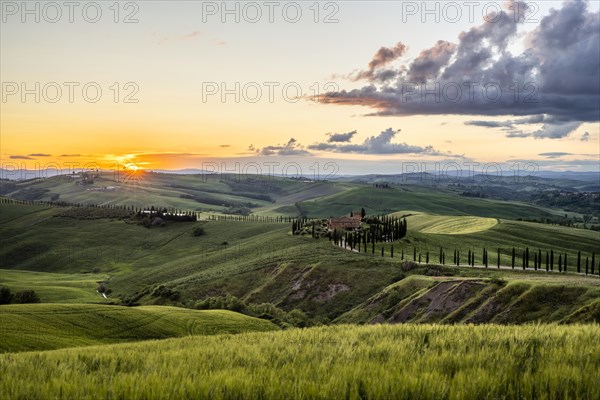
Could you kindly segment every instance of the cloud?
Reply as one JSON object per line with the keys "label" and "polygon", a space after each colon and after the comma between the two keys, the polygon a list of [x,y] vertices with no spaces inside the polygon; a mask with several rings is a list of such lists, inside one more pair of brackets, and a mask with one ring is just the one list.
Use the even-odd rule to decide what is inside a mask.
{"label": "cloud", "polygon": [[540,153],[539,156],[540,156],[548,158],[558,158],[563,156],[572,155],[572,153],[564,152],[548,152],[544,153]]}
{"label": "cloud", "polygon": [[391,142],[400,131],[389,128],[379,133],[379,135],[366,138],[361,144],[350,144],[352,143],[343,144],[327,142],[316,143],[307,147],[311,150],[341,153],[362,154],[379,155],[406,154],[420,154],[454,156],[449,153],[443,153],[436,150],[431,146],[424,147],[412,145],[405,143],[397,143]]}
{"label": "cloud", "polygon": [[330,135],[327,141],[330,143],[346,142],[350,142],[352,138],[357,132],[356,130],[345,133],[338,133],[330,134]]}
{"label": "cloud", "polygon": [[218,146],[222,148],[227,148],[231,146],[232,145],[226,144],[223,144],[221,145]]}
{"label": "cloud", "polygon": [[590,140],[590,136],[589,132],[586,132],[581,136],[580,141],[582,141],[586,142]]}
{"label": "cloud", "polygon": [[13,159],[31,160],[34,160],[34,158],[28,156],[16,155],[12,155],[8,158]]}
{"label": "cloud", "polygon": [[296,139],[292,138],[286,143],[281,145],[272,146],[267,146],[261,149],[256,149],[251,145],[248,150],[255,150],[257,154],[267,156],[273,155],[286,156],[292,156],[311,155],[311,153],[303,148],[303,146],[298,143]]}
{"label": "cloud", "polygon": [[52,154],[36,153],[32,153],[34,154],[29,154],[30,157],[50,157],[51,155]]}
{"label": "cloud", "polygon": [[61,157],[79,157],[82,155],[80,154],[62,154]]}
{"label": "cloud", "polygon": [[[524,121],[520,125],[535,124],[534,119],[544,119],[544,125],[538,129],[523,130],[512,126],[480,120],[470,125],[506,129],[507,137],[559,138],[569,136],[581,123],[600,121],[600,34],[600,13],[588,10],[588,2],[575,0],[563,4],[561,8],[544,17],[533,31],[523,36],[519,29],[530,11],[524,2],[508,1],[500,14],[487,16],[492,22],[485,22],[461,33],[457,43],[439,41],[432,47],[422,51],[412,62],[391,69],[388,57],[374,57],[368,70],[360,73],[358,77],[367,81],[367,85],[356,89],[330,92],[320,96],[318,100],[324,104],[357,105],[371,108],[370,116],[457,115],[532,117],[532,122]],[[526,48],[521,54],[512,54],[508,45],[521,40]],[[379,78],[383,73],[396,78],[393,82],[382,82]]]}
{"label": "cloud", "polygon": [[[582,123],[578,121],[566,121],[546,115],[535,115],[533,116],[511,120],[502,121],[474,120],[466,121],[464,125],[492,128],[500,128],[506,132],[506,137],[511,138],[517,138],[532,137],[538,139],[557,139],[564,138],[579,128]],[[517,126],[524,125],[539,124],[543,123],[540,129],[529,131],[525,131]]]}
{"label": "cloud", "polygon": [[407,72],[407,77],[410,82],[423,83],[439,75],[441,69],[447,64],[457,48],[456,44],[441,40],[439,40],[432,48],[422,51],[418,57],[413,62]]}
{"label": "cloud", "polygon": [[381,47],[375,54],[372,59],[368,64],[368,69],[361,71],[353,77],[353,80],[360,80],[365,79],[369,80],[373,79],[379,81],[386,81],[393,78],[397,75],[397,72],[393,70],[378,70],[394,61],[400,57],[406,52],[407,48],[402,42],[398,42],[393,48]]}

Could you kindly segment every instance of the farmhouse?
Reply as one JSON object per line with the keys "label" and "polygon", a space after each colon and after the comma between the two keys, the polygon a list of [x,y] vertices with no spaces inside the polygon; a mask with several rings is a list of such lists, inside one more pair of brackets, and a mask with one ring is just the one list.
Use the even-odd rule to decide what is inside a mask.
{"label": "farmhouse", "polygon": [[350,217],[345,216],[341,217],[334,218],[330,218],[327,223],[327,227],[328,231],[333,231],[337,229],[342,230],[351,230],[358,229],[361,224],[361,217],[359,212],[358,216],[355,212],[354,216]]}

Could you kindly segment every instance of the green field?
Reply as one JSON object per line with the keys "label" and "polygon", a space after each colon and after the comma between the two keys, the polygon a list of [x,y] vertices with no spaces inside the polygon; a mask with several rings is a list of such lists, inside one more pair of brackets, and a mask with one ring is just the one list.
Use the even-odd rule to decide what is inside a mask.
{"label": "green field", "polygon": [[490,398],[591,399],[600,397],[597,373],[600,368],[600,328],[596,326],[529,325],[525,326],[473,326],[409,325],[348,326],[346,325],[267,333],[247,333],[232,335],[201,336],[142,343],[99,346],[34,353],[0,355],[0,397],[36,399],[57,398],[142,398],[146,399],[193,398],[229,399],[254,398],[329,399],[335,398],[472,399]]}
{"label": "green field", "polygon": [[75,273],[71,274],[51,273],[17,270],[5,270],[0,270],[0,286],[8,287],[13,292],[25,290],[34,290],[40,298],[41,302],[48,303],[109,303],[112,299],[107,299],[97,292],[98,282],[107,279],[109,275],[92,273],[84,274],[79,274]]}
{"label": "green field", "polygon": [[[197,301],[210,297],[232,295],[249,304],[269,303],[287,312],[297,309],[305,312],[311,323],[327,323],[337,321],[367,322],[385,312],[400,311],[403,298],[367,317],[347,317],[352,310],[359,310],[372,299],[385,293],[389,285],[412,275],[441,275],[457,280],[478,278],[481,282],[460,298],[460,305],[470,304],[467,313],[450,315],[456,310],[446,308],[434,320],[464,322],[477,315],[482,315],[480,322],[522,323],[535,321],[559,322],[580,309],[591,305],[600,279],[573,274],[578,250],[586,259],[598,246],[598,232],[536,223],[479,217],[443,216],[411,211],[397,213],[408,216],[409,235],[400,242],[394,243],[395,253],[391,259],[390,243],[384,244],[386,257],[381,257],[379,243],[374,254],[352,252],[336,247],[329,241],[291,235],[289,223],[217,221],[177,223],[150,229],[116,219],[83,220],[59,216],[65,209],[26,205],[2,204],[0,214],[12,216],[0,228],[3,255],[0,282],[14,291],[28,289],[39,291],[42,302],[60,302],[174,305],[194,308]],[[496,250],[500,247],[503,266],[510,265],[510,252],[515,245],[518,257],[526,245],[533,251],[568,253],[570,273],[521,271],[518,259],[516,270],[496,269]],[[528,288],[542,286],[548,298],[566,298],[563,303],[545,301],[530,312],[525,308],[517,314],[504,314],[499,310],[485,314],[480,309],[488,295],[492,304],[526,304],[529,300],[538,298],[535,290],[507,291],[491,282],[498,278],[506,282],[524,281]],[[479,265],[484,246],[490,253],[490,269],[465,267],[467,250],[473,250]],[[404,250],[404,259],[412,259],[415,248],[422,257],[423,265],[413,271],[403,271],[401,254]],[[425,265],[426,252],[430,251],[430,264],[437,264],[440,246],[446,251],[446,268]],[[423,304],[417,313],[411,313],[409,321],[430,320],[427,304]],[[97,283],[103,279],[112,291],[106,300],[96,292]],[[454,249],[461,250],[462,267],[449,267]],[[578,320],[600,320],[591,307]],[[192,230],[203,225],[205,236],[193,237]],[[178,296],[173,297],[156,290],[161,285]],[[496,295],[510,294],[509,299],[496,302]],[[432,230],[450,232],[446,234],[428,233]],[[563,291],[564,284],[575,288]],[[425,299],[429,296],[426,291],[420,294]],[[597,255],[595,275],[599,270]]]}
{"label": "green field", "polygon": [[520,218],[533,218],[548,217],[560,212],[554,210],[550,210],[523,203],[465,197],[449,190],[406,185],[395,189],[378,189],[367,187],[358,187],[335,194],[301,202],[298,207],[309,217],[326,217],[349,214],[351,212],[364,208],[368,214],[387,214],[403,210],[409,210],[455,216],[460,215],[469,215],[483,217],[515,219]]}
{"label": "green field", "polygon": [[274,330],[278,328],[268,321],[250,317],[229,311],[221,310],[210,310],[198,311],[172,307],[158,306],[149,306],[132,308],[119,306],[72,304],[23,304],[21,305],[3,305],[0,311],[0,352],[13,352],[56,349],[66,347],[114,343],[185,336]]}
{"label": "green field", "polygon": [[410,221],[411,230],[416,232],[436,234],[453,234],[458,235],[484,231],[491,228],[497,224],[498,220],[494,218],[490,218],[469,216],[453,216],[437,215],[419,212],[403,211],[391,214],[392,216],[399,217],[410,215],[406,218]]}

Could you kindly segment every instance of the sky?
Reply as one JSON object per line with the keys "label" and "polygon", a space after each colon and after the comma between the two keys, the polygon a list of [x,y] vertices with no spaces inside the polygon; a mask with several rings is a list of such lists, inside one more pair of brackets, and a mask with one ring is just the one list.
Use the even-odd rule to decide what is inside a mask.
{"label": "sky", "polygon": [[78,168],[92,165],[107,168],[183,169],[284,171],[290,165],[308,175],[316,171],[326,174],[396,173],[415,168],[429,169],[452,167],[483,169],[491,166],[581,171],[600,170],[600,35],[599,2],[569,1],[514,2],[510,1],[451,2],[379,1],[220,2],[154,1],[97,2],[1,2],[0,59],[2,90],[0,133],[0,162],[4,168]]}

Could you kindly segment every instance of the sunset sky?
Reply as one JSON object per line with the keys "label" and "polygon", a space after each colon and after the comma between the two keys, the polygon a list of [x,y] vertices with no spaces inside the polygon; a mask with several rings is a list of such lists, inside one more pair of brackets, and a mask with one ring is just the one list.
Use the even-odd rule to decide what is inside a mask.
{"label": "sunset sky", "polygon": [[[43,2],[3,2],[0,42],[2,93],[0,163],[35,168],[35,163],[97,163],[104,168],[131,163],[146,169],[202,168],[208,162],[338,163],[340,174],[397,172],[401,162],[513,163],[537,162],[541,169],[598,171],[600,146],[600,37],[599,2],[529,1],[529,8],[509,2],[456,2],[456,9],[446,8],[446,2],[427,2],[433,13],[423,14],[422,2],[358,1],[274,3],[273,22],[269,22],[269,8],[259,1],[254,8],[233,1],[226,4],[232,12],[224,15],[221,2],[165,1],[121,2],[117,14],[112,2],[98,2],[102,15],[92,24],[98,10],[84,2],[74,9],[71,23],[68,8],[46,9]],[[436,93],[423,96],[421,84]],[[494,100],[496,87],[502,89],[502,96]],[[34,13],[23,13],[23,3]]]}

